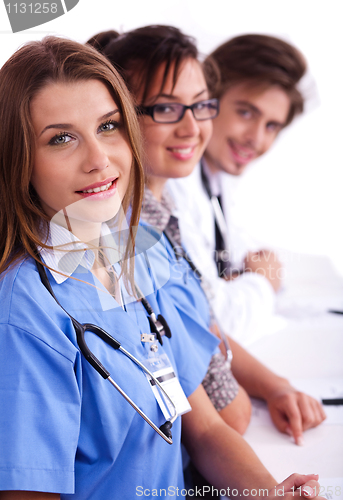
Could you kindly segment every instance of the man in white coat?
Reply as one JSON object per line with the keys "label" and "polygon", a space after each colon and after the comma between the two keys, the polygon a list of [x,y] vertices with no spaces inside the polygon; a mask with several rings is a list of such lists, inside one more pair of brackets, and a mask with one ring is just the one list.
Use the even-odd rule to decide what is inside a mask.
{"label": "man in white coat", "polygon": [[238,178],[244,171],[248,164],[268,151],[281,130],[292,122],[294,117],[303,111],[304,99],[296,86],[306,71],[306,63],[300,52],[294,47],[278,38],[261,35],[243,35],[232,39],[217,48],[205,61],[204,66],[211,95],[220,100],[220,113],[213,121],[213,134],[202,160],[189,177],[169,181],[169,187],[176,202],[182,239],[190,257],[210,285],[213,310],[222,329],[245,346],[270,330],[276,294],[281,284],[282,268],[275,253],[266,249],[260,249],[235,225],[231,215],[233,194]]}

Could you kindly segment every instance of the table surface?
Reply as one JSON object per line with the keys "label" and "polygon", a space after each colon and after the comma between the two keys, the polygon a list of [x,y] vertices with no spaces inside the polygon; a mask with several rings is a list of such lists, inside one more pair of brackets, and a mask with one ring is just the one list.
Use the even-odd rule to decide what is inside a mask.
{"label": "table surface", "polygon": [[[343,315],[328,313],[328,309],[343,309],[343,278],[336,273],[327,258],[301,255],[297,255],[286,262],[285,287],[279,294],[277,309],[279,314],[286,318],[287,324],[280,330],[257,340],[247,347],[250,352],[275,372],[288,378],[294,386],[316,397],[343,397]],[[305,473],[318,473],[326,497],[331,500],[343,499],[343,407],[325,407],[329,418],[317,428],[306,431],[304,435],[305,446],[296,446],[289,436],[278,432],[271,421],[264,402],[254,400],[253,405],[253,416],[245,437],[269,471],[280,481],[294,472]]]}

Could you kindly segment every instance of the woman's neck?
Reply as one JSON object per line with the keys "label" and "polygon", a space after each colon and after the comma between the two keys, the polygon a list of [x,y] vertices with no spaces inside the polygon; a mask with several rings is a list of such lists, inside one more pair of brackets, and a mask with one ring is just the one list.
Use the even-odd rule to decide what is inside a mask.
{"label": "woman's neck", "polygon": [[53,222],[63,227],[68,230],[77,238],[81,241],[88,244],[90,249],[94,250],[96,261],[98,256],[98,251],[100,243],[101,229],[102,223],[96,222],[84,221],[70,217],[65,209],[58,213],[52,218],[52,222]]}
{"label": "woman's neck", "polygon": [[208,170],[212,173],[210,174],[216,174],[220,172],[221,170],[219,166],[209,154],[205,151],[203,158],[205,159]]}
{"label": "woman's neck", "polygon": [[155,198],[159,201],[161,201],[165,185],[168,179],[160,177],[156,177],[147,175],[147,186],[153,194]]}

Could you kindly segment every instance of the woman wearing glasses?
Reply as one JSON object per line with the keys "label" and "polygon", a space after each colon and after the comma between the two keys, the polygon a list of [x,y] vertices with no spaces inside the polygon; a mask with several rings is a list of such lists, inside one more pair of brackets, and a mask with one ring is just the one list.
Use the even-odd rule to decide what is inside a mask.
{"label": "woman wearing glasses", "polygon": [[[169,258],[168,270],[170,276],[164,287],[173,298],[185,325],[196,339],[198,331],[208,330],[209,326],[217,333],[216,326],[212,318],[207,294],[212,292],[185,260],[177,255],[178,251],[183,252],[177,221],[172,214],[173,203],[165,186],[168,178],[185,176],[190,174],[205,148],[212,132],[212,119],[218,114],[218,101],[209,97],[202,70],[197,58],[198,52],[193,40],[172,27],[150,26],[117,36],[116,32],[106,32],[95,36],[89,42],[97,48],[105,44],[104,53],[118,69],[124,67],[128,87],[133,93],[144,137],[144,152],[146,180],[141,218],[164,235]],[[212,360],[206,377],[203,383],[212,402],[226,422],[242,434],[250,421],[250,402],[245,391],[238,384],[230,370],[231,350],[228,356],[218,350]],[[165,264],[155,245],[155,266],[165,273]],[[140,70],[132,71],[132,66]]]}
{"label": "woman wearing glasses", "polygon": [[[185,325],[196,336],[197,332],[210,326],[213,331],[217,331],[217,325],[210,311],[206,294],[211,293],[205,283],[200,286],[199,275],[186,258],[181,244],[177,221],[173,214],[172,203],[165,186],[168,179],[189,175],[202,154],[211,134],[211,119],[217,115],[218,107],[216,100],[210,99],[201,67],[197,59],[197,50],[192,40],[175,28],[166,26],[149,26],[118,35],[114,32],[101,33],[92,38],[89,42],[101,50],[122,73],[134,97],[144,138],[146,183],[142,215],[142,219],[162,232],[169,256],[169,264],[156,252],[154,263],[162,274],[169,267],[171,275],[164,288],[173,299]],[[267,400],[275,423],[281,430],[285,430],[285,422],[290,426],[291,417],[290,400],[296,392],[287,381],[273,374],[245,352],[238,344],[233,343],[233,370],[241,384],[245,386],[250,394]],[[250,403],[246,393],[237,383],[230,370],[230,364],[224,348],[222,352],[217,352],[213,357],[203,384],[212,402],[225,421],[240,433],[245,431],[250,415]],[[209,474],[199,457],[192,454],[192,459],[203,473]],[[188,429],[188,416],[184,415],[184,426]],[[303,394],[305,400],[312,400]]]}

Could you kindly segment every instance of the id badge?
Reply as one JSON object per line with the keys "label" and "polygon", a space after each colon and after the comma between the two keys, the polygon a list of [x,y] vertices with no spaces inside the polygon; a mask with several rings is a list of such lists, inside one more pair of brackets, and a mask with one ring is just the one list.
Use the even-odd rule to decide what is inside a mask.
{"label": "id badge", "polygon": [[[156,352],[154,356],[146,359],[142,362],[146,367],[154,376],[162,386],[174,404],[178,415],[181,415],[191,410],[191,407],[181,386],[168,357],[166,353],[160,353]],[[154,380],[147,374],[146,374],[155,397],[165,418],[168,419],[174,416],[175,411],[170,401],[160,389]]]}

